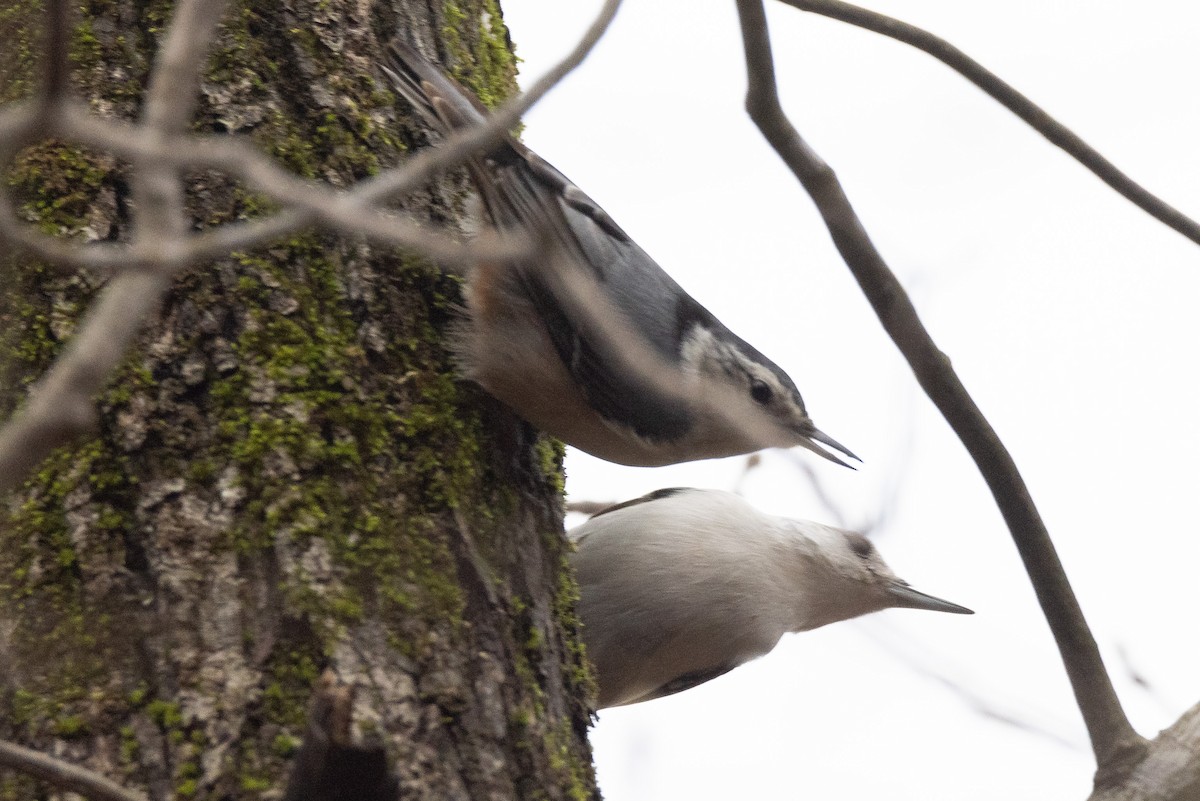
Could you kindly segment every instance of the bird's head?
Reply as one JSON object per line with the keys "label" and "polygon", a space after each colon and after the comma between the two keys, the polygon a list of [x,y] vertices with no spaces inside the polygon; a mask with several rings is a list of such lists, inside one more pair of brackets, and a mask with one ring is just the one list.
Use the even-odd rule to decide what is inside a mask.
{"label": "bird's head", "polygon": [[[730,450],[734,454],[766,447],[804,447],[837,464],[850,466],[831,451],[836,451],[852,459],[859,460],[851,451],[818,429],[809,416],[799,391],[789,376],[768,358],[726,329],[695,325],[683,341],[682,360],[685,370],[701,384],[708,381],[732,392],[732,397],[745,401],[743,409],[752,411],[759,419],[752,419],[732,407],[726,420],[712,424],[728,441],[741,443],[741,450]],[[698,386],[696,394],[704,394],[704,386]]]}
{"label": "bird's head", "polygon": [[799,550],[804,564],[800,592],[803,596],[803,608],[808,619],[804,628],[811,628],[889,608],[909,608],[960,614],[973,614],[972,610],[914,589],[891,570],[871,541],[861,534],[812,523],[794,521],[798,533],[807,541]]}

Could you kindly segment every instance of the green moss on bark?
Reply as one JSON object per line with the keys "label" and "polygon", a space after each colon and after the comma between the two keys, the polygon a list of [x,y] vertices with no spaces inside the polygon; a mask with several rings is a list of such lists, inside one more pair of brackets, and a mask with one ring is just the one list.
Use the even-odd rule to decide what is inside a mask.
{"label": "green moss on bark", "polygon": [[511,38],[496,0],[446,0],[443,5],[444,23],[441,30],[445,46],[450,57],[450,69],[455,78],[474,91],[487,107],[494,108],[516,91],[517,60],[514,54]]}
{"label": "green moss on bark", "polygon": [[[185,798],[269,796],[296,750],[315,678],[364,627],[374,627],[405,675],[462,677],[466,687],[423,683],[410,700],[469,754],[467,719],[480,631],[498,629],[502,641],[486,643],[499,657],[514,646],[521,684],[511,687],[530,775],[548,765],[559,797],[586,797],[592,780],[576,725],[585,712],[549,720],[547,698],[561,673],[571,688],[587,692],[563,543],[551,519],[530,517],[528,495],[561,495],[561,446],[543,439],[535,444],[533,484],[516,490],[477,390],[458,382],[443,341],[460,299],[460,284],[417,259],[311,232],[195,270],[180,280],[149,331],[99,399],[101,430],[88,444],[56,453],[31,478],[0,525],[0,606],[16,667],[0,686],[1,734],[41,747],[65,743],[79,761],[121,766],[128,783]],[[245,133],[296,173],[346,186],[400,159],[408,137],[372,63],[347,55],[388,21],[357,24],[337,3],[298,6],[286,15],[265,0],[251,0],[230,9],[205,72],[196,129]],[[92,238],[127,238],[123,167],[114,160],[58,142],[27,149],[5,176],[26,218],[49,233]],[[85,97],[105,99],[107,113],[130,118],[137,109],[152,48],[169,16],[170,5],[87,2],[72,48],[75,86]],[[100,284],[97,276],[60,277],[36,265],[21,265],[0,293],[0,364],[8,388],[28,385],[59,351]],[[514,89],[515,66],[496,0],[447,4],[439,21],[456,75],[493,105]],[[236,567],[241,636],[220,666],[259,674],[232,708],[196,632],[222,624],[196,586],[228,590],[212,577]],[[190,175],[190,210],[198,228],[256,216],[273,205],[219,174]],[[540,569],[560,576],[559,586],[531,601],[520,632],[505,620],[473,620],[493,592],[501,608]],[[26,94],[34,74],[28,35],[16,36],[2,96]],[[414,208],[444,219],[453,216],[455,188],[435,188]],[[37,18],[26,3],[0,2],[0,23]],[[24,780],[5,779],[0,797],[35,797]],[[21,400],[14,390],[0,398],[6,414]],[[224,521],[209,541],[206,515]],[[545,563],[523,565],[530,553]]]}

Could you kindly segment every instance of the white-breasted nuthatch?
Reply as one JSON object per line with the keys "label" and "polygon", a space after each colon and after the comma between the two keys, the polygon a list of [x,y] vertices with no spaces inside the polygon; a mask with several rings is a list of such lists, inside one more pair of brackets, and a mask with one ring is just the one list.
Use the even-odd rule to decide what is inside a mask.
{"label": "white-breasted nuthatch", "polygon": [[[551,165],[511,137],[485,154],[469,160],[467,165],[489,221],[499,229],[527,231],[546,244],[553,258],[515,263],[478,264],[467,280],[467,318],[454,338],[454,349],[463,372],[534,425],[599,458],[628,465],[653,466],[746,453],[765,447],[803,446],[842,465],[822,444],[853,458],[854,454],[814,427],[797,388],[785,372],[727,328],[672,280],[599,206]],[[425,60],[411,47],[399,41],[390,44],[391,69],[385,69],[395,88],[434,129],[444,133],[482,123],[486,111],[478,99]],[[612,337],[597,309],[607,310],[665,370],[634,369],[619,337]],[[578,278],[597,290],[603,303],[567,290]],[[731,409],[724,399],[733,399],[745,409]]]}
{"label": "white-breasted nuthatch", "polygon": [[698,686],[772,650],[784,633],[804,631],[883,609],[901,607],[965,614],[973,611],[913,589],[890,570],[866,536],[818,524],[763,514],[733,493],[675,487],[607,508],[568,533],[577,548],[571,558],[581,590],[578,608],[587,655],[596,669],[599,709],[650,700]]}

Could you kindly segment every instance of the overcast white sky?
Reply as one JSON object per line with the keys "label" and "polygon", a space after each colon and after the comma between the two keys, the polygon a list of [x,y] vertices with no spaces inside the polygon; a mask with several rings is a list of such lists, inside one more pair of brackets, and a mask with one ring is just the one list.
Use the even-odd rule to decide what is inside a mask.
{"label": "overcast white sky", "polygon": [[[813,466],[853,525],[892,509],[875,540],[894,569],[919,588],[976,609],[974,618],[898,610],[784,639],[774,653],[700,688],[665,700],[603,712],[592,736],[602,791],[609,801],[809,798],[914,801],[1084,799],[1094,763],[1060,661],[1003,523],[966,453],[919,390],[838,257],[807,198],[758,136],[742,111],[744,74],[732,1],[628,0],[612,30],[586,64],[526,118],[525,140],[587,191],[701,302],[793,376],[819,426],[866,460],[857,474],[796,452]],[[946,67],[896,42],[788,8],[769,6],[782,95],[797,127],[838,173],[873,237],[910,291],[931,332],[1010,448],[1037,500],[1136,727],[1151,736],[1200,699],[1200,609],[1199,424],[1200,250],[1133,207]],[[1200,6],[1186,2],[880,0],[870,6],[941,34],[1015,85],[1147,186],[1194,216],[1200,213]],[[744,462],[735,458],[656,469],[626,469],[572,451],[567,462],[572,498],[620,501],[663,486],[736,487]],[[550,0],[501,0],[529,81],[569,47],[600,4]],[[772,452],[739,486],[751,503],[777,513],[835,523],[784,453]],[[974,703],[1042,732],[1033,733],[980,714]],[[1130,663],[1151,683],[1149,693],[1130,680]]]}

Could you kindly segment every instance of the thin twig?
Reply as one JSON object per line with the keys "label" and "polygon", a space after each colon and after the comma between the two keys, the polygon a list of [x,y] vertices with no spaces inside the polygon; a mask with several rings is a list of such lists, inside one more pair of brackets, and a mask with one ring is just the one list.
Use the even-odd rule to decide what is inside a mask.
{"label": "thin twig", "polygon": [[810,463],[799,458],[796,454],[790,452],[786,454],[790,464],[804,476],[818,503],[826,510],[836,527],[846,529],[851,529],[870,538],[872,526],[855,526],[851,524],[844,509],[833,497],[826,486]]}
{"label": "thin twig", "polygon": [[471,154],[483,151],[501,142],[526,112],[567,75],[582,63],[608,28],[620,7],[622,0],[606,0],[600,12],[573,49],[524,93],[508,102],[488,116],[486,123],[473,127],[463,128],[448,136],[439,147],[429,149],[405,163],[403,170],[390,171],[363,182],[352,194],[360,203],[376,203],[417,188],[438,171],[461,164]]}
{"label": "thin twig", "polygon": [[124,355],[128,345],[141,329],[146,314],[155,307],[171,281],[159,271],[127,270],[107,284],[80,323],[77,333],[36,388],[28,402],[0,431],[0,494],[17,485],[26,473],[58,447],[93,429],[96,421],[93,398]]}
{"label": "thin twig", "polygon": [[[397,167],[362,183],[354,191],[338,193],[285,172],[264,155],[233,137],[175,137],[194,105],[196,74],[223,3],[218,0],[182,4],[171,31],[181,24],[193,37],[169,37],[154,73],[156,80],[149,91],[143,127],[98,118],[77,105],[64,105],[55,112],[56,132],[147,166],[164,168],[201,167],[232,172],[286,207],[300,207],[286,225],[278,222],[266,226],[271,232],[286,232],[318,221],[343,232],[364,234],[374,240],[418,250],[435,259],[459,263],[484,257],[510,258],[522,252],[512,241],[477,242],[474,249],[458,247],[394,215],[368,210],[368,206],[421,185],[436,171],[460,163],[468,154],[500,142],[525,112],[585,59],[614,18],[622,0],[609,0],[573,50],[526,92],[489,116],[487,124],[457,132],[441,147],[429,150]],[[8,214],[0,222],[0,234],[50,261],[88,267],[113,266],[125,253],[114,245],[105,256],[80,257],[30,228],[19,227]],[[20,130],[26,110],[19,108],[5,110],[0,132]],[[149,194],[137,200],[142,213],[163,214],[173,203],[160,204]],[[176,260],[195,255],[187,248],[174,250]],[[241,234],[242,242],[257,242],[259,237]],[[141,192],[149,192],[151,184],[143,180]]]}
{"label": "thin twig", "polygon": [[1192,241],[1200,244],[1200,224],[1141,186],[1077,135],[1003,80],[950,43],[922,29],[896,19],[838,0],[778,0],[797,9],[831,18],[884,35],[923,51],[950,67],[1024,121],[1053,144],[1062,149],[1121,195],[1153,217]]}
{"label": "thin twig", "polygon": [[[94,428],[97,414],[93,400],[171,284],[169,272],[157,266],[159,261],[169,261],[172,249],[187,230],[181,181],[176,169],[168,165],[135,163],[136,228],[133,248],[153,255],[138,267],[137,263],[110,281],[84,317],[63,354],[55,362],[21,411],[0,430],[0,493],[11,488],[33,467],[55,448]],[[153,135],[167,140],[186,125],[195,101],[191,96],[223,4],[222,0],[184,0],[179,5],[154,69],[143,116]],[[167,83],[163,75],[169,75],[175,84]]]}
{"label": "thin twig", "polygon": [[[679,363],[667,360],[610,300],[611,294],[602,287],[594,271],[545,237],[543,255],[535,266],[570,319],[588,332],[591,346],[605,355],[609,368],[618,374],[636,377],[648,389],[681,408],[701,410],[740,434],[743,440],[754,445],[755,450],[778,445],[780,433],[778,423],[745,393],[726,383],[698,373],[682,370]],[[679,442],[663,442],[658,444],[668,464]],[[688,454],[682,448],[679,455]]]}
{"label": "thin twig", "polygon": [[[614,18],[622,0],[609,0],[574,49],[525,93],[504,105],[482,125],[454,133],[442,147],[430,149],[348,192],[338,192],[288,173],[247,143],[232,137],[174,137],[193,107],[195,91],[169,90],[175,80],[179,86],[195,87],[196,71],[187,67],[187,58],[201,63],[206,36],[201,29],[193,39],[169,38],[154,74],[168,77],[151,86],[143,127],[95,117],[76,104],[55,109],[55,133],[126,158],[151,171],[135,184],[140,231],[158,227],[145,214],[165,219],[177,204],[165,196],[155,197],[150,191],[166,177],[166,171],[187,167],[211,168],[233,173],[291,211],[282,219],[249,223],[234,233],[207,237],[204,241],[164,245],[161,233],[154,237],[155,248],[107,244],[82,251],[14,221],[8,197],[0,197],[0,236],[55,264],[76,268],[115,268],[124,263],[154,263],[175,271],[211,254],[214,246],[228,239],[246,248],[315,223],[340,232],[364,235],[375,242],[415,250],[441,263],[462,264],[486,258],[505,260],[525,254],[527,246],[501,234],[485,234],[467,247],[398,215],[368,208],[373,204],[420,186],[437,171],[459,163],[470,154],[501,141],[525,112],[585,59]],[[185,30],[207,25],[210,37],[223,2],[206,0],[181,6],[174,29],[182,21]],[[156,190],[170,192],[165,183]]]}
{"label": "thin twig", "polygon": [[200,76],[205,68],[210,43],[215,35],[226,4],[226,0],[183,0],[177,6],[163,43],[157,55],[146,95],[142,118],[145,125],[167,137],[187,128],[198,100]]}
{"label": "thin twig", "polygon": [[77,793],[97,801],[148,801],[142,793],[123,788],[100,774],[82,767],[6,741],[0,741],[0,765],[35,777],[64,790]]}
{"label": "thin twig", "polygon": [[[95,243],[85,246],[43,233],[17,220],[7,196],[0,190],[0,236],[64,270],[94,269],[111,270],[130,264],[152,264],[169,271],[178,271],[198,262],[226,255],[232,249],[248,249],[316,224],[330,231],[363,236],[374,243],[418,252],[444,265],[463,265],[485,259],[506,260],[530,254],[528,241],[499,232],[484,232],[467,244],[445,232],[425,226],[401,212],[367,207],[350,191],[335,190],[319,182],[302,179],[284,170],[246,140],[228,135],[179,135],[165,139],[137,126],[92,115],[82,104],[63,102],[47,120],[44,132],[57,135],[137,163],[150,163],[173,169],[212,169],[232,174],[285,208],[271,217],[236,223],[194,234],[154,239],[143,237],[133,243]],[[0,131],[11,130],[19,134],[32,116],[26,107],[18,107],[0,112]]]}
{"label": "thin twig", "polygon": [[832,170],[805,143],[781,109],[777,91],[763,0],[737,0],[748,73],[747,111],[765,137],[814,200],[838,249],[891,338],[905,357],[920,384],[968,450],[987,483],[1010,530],[1056,642],[1089,733],[1100,772],[1121,770],[1145,753],[1146,742],[1133,729],[1123,711],[1094,640],[1047,531],[1012,458],[922,324],[907,294],[873,245]]}
{"label": "thin twig", "polygon": [[[87,248],[58,241],[16,221],[10,200],[0,186],[0,236],[52,262],[93,269],[126,269],[109,283],[81,323],[71,343],[36,388],[25,407],[0,430],[0,491],[11,488],[54,448],[89,430],[95,422],[93,399],[169,286],[169,275],[200,259],[220,257],[235,249],[248,248],[316,222],[339,232],[361,234],[376,241],[408,247],[445,263],[492,258],[528,257],[529,245],[505,234],[483,234],[466,246],[391,213],[371,208],[370,203],[423,182],[434,170],[464,158],[467,152],[501,139],[526,110],[586,57],[615,14],[621,0],[609,0],[576,48],[526,95],[508,105],[485,125],[464,134],[453,149],[440,148],[387,174],[391,183],[366,182],[353,192],[339,192],[295,178],[237,140],[219,143],[181,135],[194,108],[199,74],[224,6],[223,0],[186,0],[179,5],[153,70],[141,127],[96,118],[62,98],[47,116],[51,133],[67,130],[77,142],[102,146],[134,163],[135,237],[131,246],[105,243]],[[218,230],[189,236],[179,173],[182,167],[199,164],[232,172],[285,207],[275,217],[225,226]],[[31,125],[29,108],[21,107],[0,113],[0,162],[6,163],[23,143]]]}
{"label": "thin twig", "polygon": [[876,619],[865,618],[856,621],[855,630],[901,665],[920,677],[938,684],[949,693],[955,696],[980,716],[998,723],[1045,739],[1068,750],[1078,752],[1084,748],[1082,742],[1038,723],[1019,713],[1006,711],[967,684],[952,677],[946,668],[944,654],[933,654],[925,644],[917,641]]}
{"label": "thin twig", "polygon": [[577,501],[566,501],[564,508],[566,512],[584,514],[590,516],[595,514],[617,504],[617,501],[602,502],[585,500],[579,500]]}
{"label": "thin twig", "polygon": [[[209,43],[214,35],[225,4],[224,0],[183,0],[177,6],[164,42],[157,55],[147,91],[142,116],[144,135],[152,142],[162,142],[185,130],[197,101],[199,76],[204,66]],[[135,202],[134,243],[183,238],[189,227],[184,208],[183,186],[178,169],[157,160],[142,158],[134,162],[133,192]]]}

